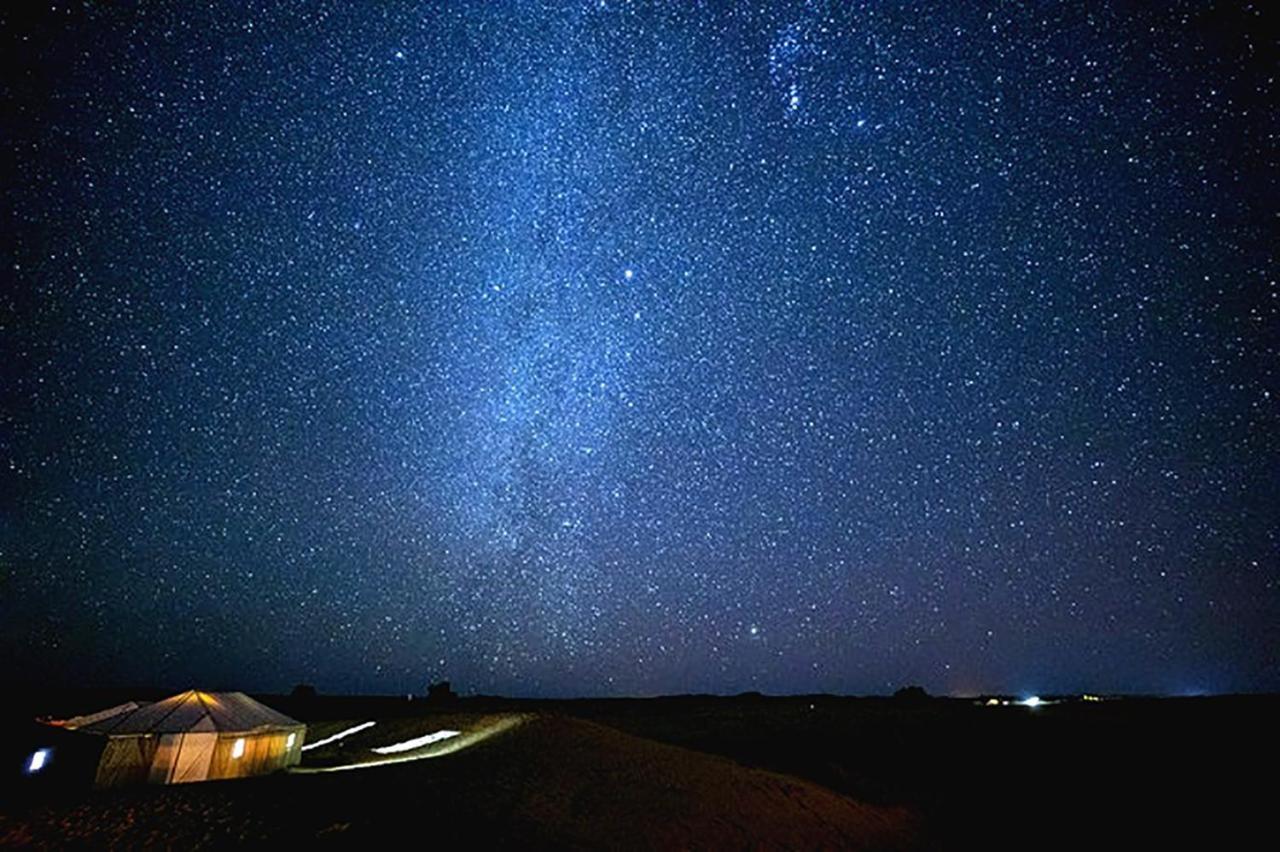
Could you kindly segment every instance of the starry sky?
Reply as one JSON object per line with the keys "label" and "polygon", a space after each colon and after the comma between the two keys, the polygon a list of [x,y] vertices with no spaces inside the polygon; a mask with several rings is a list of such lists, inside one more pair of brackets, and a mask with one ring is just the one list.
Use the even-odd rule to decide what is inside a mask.
{"label": "starry sky", "polygon": [[1182,693],[1280,689],[1280,289],[1277,285],[1277,22],[1264,4],[695,2],[205,3],[16,3],[0,9],[0,233],[0,646],[16,679],[40,683],[409,692],[445,676],[461,691],[541,696],[743,691],[881,693],[915,682],[936,693],[1099,691]]}

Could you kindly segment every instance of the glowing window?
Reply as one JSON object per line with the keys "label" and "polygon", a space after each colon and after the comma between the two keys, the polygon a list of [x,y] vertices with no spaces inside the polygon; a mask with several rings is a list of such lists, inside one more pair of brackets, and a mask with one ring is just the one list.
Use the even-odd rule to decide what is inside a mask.
{"label": "glowing window", "polygon": [[50,753],[50,749],[42,748],[32,753],[29,759],[27,771],[30,773],[38,772],[46,766]]}
{"label": "glowing window", "polygon": [[245,738],[238,738],[233,745],[232,756],[233,759],[239,759],[244,755],[245,749]]}
{"label": "glowing window", "polygon": [[286,745],[286,750],[292,749],[296,741],[296,733],[291,733],[287,736]]}

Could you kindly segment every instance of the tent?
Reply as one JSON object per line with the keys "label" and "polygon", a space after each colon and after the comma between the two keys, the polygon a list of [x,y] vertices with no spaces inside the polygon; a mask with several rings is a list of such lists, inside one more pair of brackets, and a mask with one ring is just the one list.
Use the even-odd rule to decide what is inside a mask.
{"label": "tent", "polygon": [[213,693],[190,690],[154,703],[131,707],[127,705],[61,723],[63,728],[107,738],[93,783],[100,788],[140,782],[166,784],[241,777],[264,774],[299,763],[306,726],[239,692]]}

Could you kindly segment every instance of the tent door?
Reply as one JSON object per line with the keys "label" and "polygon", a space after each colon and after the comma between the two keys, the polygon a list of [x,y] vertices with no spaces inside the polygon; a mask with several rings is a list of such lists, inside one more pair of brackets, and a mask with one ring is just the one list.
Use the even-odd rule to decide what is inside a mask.
{"label": "tent door", "polygon": [[168,783],[183,783],[207,780],[208,775],[218,738],[216,731],[207,733],[187,733],[182,735],[171,777]]}
{"label": "tent door", "polygon": [[161,784],[168,783],[172,773],[182,735],[178,734],[161,734],[150,767],[148,782]]}

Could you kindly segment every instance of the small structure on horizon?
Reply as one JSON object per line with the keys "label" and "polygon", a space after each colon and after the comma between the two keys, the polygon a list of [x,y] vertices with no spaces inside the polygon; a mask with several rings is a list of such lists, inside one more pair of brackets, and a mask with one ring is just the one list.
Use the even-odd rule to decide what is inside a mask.
{"label": "small structure on horizon", "polygon": [[[240,692],[214,693],[190,690],[150,704],[127,703],[93,714],[44,724],[61,730],[54,737],[82,756],[89,751],[97,751],[97,759],[87,761],[93,769],[92,784],[97,787],[113,787],[137,783],[172,784],[266,774],[299,763],[307,726],[270,708]],[[26,771],[31,774],[58,766],[58,747],[38,748]],[[70,740],[65,732],[75,732]]]}
{"label": "small structure on horizon", "polygon": [[427,695],[427,700],[440,703],[453,701],[458,698],[457,694],[452,690],[450,681],[445,680],[437,683],[433,683],[428,686]]}

